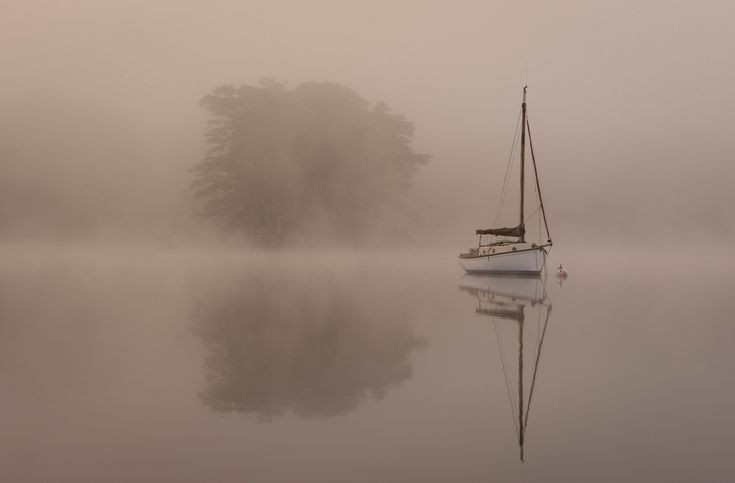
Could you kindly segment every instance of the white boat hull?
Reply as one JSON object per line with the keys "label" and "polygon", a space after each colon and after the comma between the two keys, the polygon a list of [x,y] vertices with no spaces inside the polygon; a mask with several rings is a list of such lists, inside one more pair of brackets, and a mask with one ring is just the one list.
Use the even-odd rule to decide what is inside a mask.
{"label": "white boat hull", "polygon": [[546,252],[542,247],[537,249],[500,253],[484,256],[480,256],[469,258],[460,258],[460,263],[463,269],[468,272],[491,273],[508,273],[539,274],[542,270],[545,264],[546,258]]}

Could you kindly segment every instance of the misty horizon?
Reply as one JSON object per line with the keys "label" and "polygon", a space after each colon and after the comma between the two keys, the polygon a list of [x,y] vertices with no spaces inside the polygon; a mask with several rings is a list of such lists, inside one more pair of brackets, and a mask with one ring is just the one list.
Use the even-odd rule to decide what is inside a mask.
{"label": "misty horizon", "polygon": [[0,5],[0,417],[0,481],[6,482],[422,482],[618,482],[675,483],[735,481],[731,447],[735,393],[727,382],[734,366],[732,310],[735,227],[730,115],[735,109],[732,2],[587,1],[243,0],[3,0]]}
{"label": "misty horizon", "polygon": [[[282,16],[278,7],[255,6],[239,29],[232,29],[239,7],[203,9],[194,3],[177,7],[119,2],[102,9],[91,2],[75,2],[63,10],[45,2],[10,6],[0,46],[10,67],[1,81],[2,240],[82,242],[98,239],[165,243],[175,232],[210,230],[192,219],[191,169],[204,155],[203,133],[206,116],[197,102],[218,84],[252,84],[270,75],[292,87],[308,81],[331,82],[349,87],[371,103],[385,101],[394,112],[405,115],[416,129],[413,150],[431,155],[433,161],[416,173],[411,193],[421,221],[412,231],[421,246],[460,247],[472,242],[474,229],[489,223],[497,205],[522,86],[529,84],[529,111],[551,225],[558,241],[636,240],[636,245],[692,240],[704,236],[727,243],[732,241],[735,223],[729,213],[733,169],[723,128],[735,97],[725,81],[733,76],[732,66],[724,62],[727,30],[715,2],[698,11],[649,1],[633,9],[586,7],[570,2],[556,7],[487,5],[485,20],[478,10],[446,10],[437,5],[415,10],[407,4],[389,11],[380,3],[351,10],[331,1],[309,7],[289,5],[299,15]],[[382,21],[381,41],[371,45],[365,15]],[[324,12],[325,28],[303,43],[306,25]],[[527,31],[517,43],[515,29],[502,27],[502,17]],[[237,49],[223,49],[222,41],[241,38]],[[268,24],[281,26],[265,37],[258,36]],[[413,35],[403,36],[402,24],[414,26]],[[441,20],[436,36],[424,35]],[[185,46],[196,47],[184,62]],[[707,32],[697,28],[707,19]],[[264,45],[246,42],[257,37]]]}

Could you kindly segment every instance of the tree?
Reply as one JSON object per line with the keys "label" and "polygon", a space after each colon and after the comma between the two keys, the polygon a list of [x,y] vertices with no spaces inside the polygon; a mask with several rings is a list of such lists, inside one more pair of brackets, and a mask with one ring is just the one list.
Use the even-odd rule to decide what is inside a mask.
{"label": "tree", "polygon": [[349,88],[330,83],[307,83],[290,90],[284,85],[268,78],[256,86],[219,86],[201,100],[201,104],[212,116],[204,133],[209,148],[204,159],[193,168],[195,178],[192,184],[196,196],[204,200],[202,214],[222,221],[226,229],[240,231],[259,244],[269,246],[280,245],[286,237],[332,237],[357,244],[366,238],[389,238],[404,229],[410,218],[408,199],[411,178],[419,165],[428,162],[429,156],[412,152],[413,125],[400,115],[393,114],[384,103],[370,104]]}

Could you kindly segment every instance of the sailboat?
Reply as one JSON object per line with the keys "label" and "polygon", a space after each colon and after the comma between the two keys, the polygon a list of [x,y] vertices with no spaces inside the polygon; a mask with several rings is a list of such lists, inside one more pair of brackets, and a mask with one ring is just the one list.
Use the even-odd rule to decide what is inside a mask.
{"label": "sailboat", "polygon": [[[476,314],[491,317],[494,325],[506,384],[510,399],[513,419],[522,463],[525,459],[525,441],[529,415],[539,368],[542,347],[547,329],[552,306],[546,298],[545,280],[538,276],[528,277],[499,277],[491,275],[466,274],[461,280],[459,288],[475,297],[477,301]],[[517,329],[518,353],[517,366],[517,392],[511,388],[512,374],[507,370],[512,364],[511,358],[506,358],[499,334],[504,327],[498,327],[497,320],[513,321]],[[529,355],[523,351],[527,346],[527,332],[535,333],[537,338],[530,362],[530,367],[525,365],[524,361]],[[525,309],[537,309],[538,318],[535,325],[527,313]],[[531,375],[530,387],[526,388],[523,380],[526,375]]]}
{"label": "sailboat", "polygon": [[[460,264],[466,272],[506,273],[513,274],[539,274],[545,266],[547,250],[552,244],[541,193],[527,112],[526,95],[527,85],[523,89],[523,99],[521,109],[520,170],[520,216],[519,225],[512,227],[500,227],[485,229],[476,229],[476,235],[480,235],[478,245],[459,255]],[[530,242],[526,241],[526,226],[524,201],[525,195],[525,154],[526,138],[527,136],[533,163],[536,191],[544,223],[547,241],[543,243]],[[489,235],[496,238],[491,238],[489,242],[483,244],[483,235]]]}

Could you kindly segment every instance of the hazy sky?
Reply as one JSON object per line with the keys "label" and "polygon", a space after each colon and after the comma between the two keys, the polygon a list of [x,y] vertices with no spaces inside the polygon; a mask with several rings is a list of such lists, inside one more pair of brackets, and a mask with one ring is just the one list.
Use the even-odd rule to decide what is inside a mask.
{"label": "hazy sky", "polygon": [[175,177],[177,187],[186,185],[188,167],[200,157],[203,114],[197,101],[215,85],[253,83],[263,76],[274,76],[293,85],[306,81],[331,81],[349,85],[370,101],[384,101],[417,124],[416,149],[434,155],[434,160],[416,179],[416,195],[427,221],[433,224],[453,221],[440,237],[472,243],[474,229],[492,220],[519,106],[522,85],[529,84],[529,108],[545,194],[557,239],[615,233],[633,225],[635,237],[673,236],[680,225],[696,233],[700,223],[722,237],[735,225],[725,209],[733,200],[729,185],[734,178],[729,118],[735,107],[732,19],[735,9],[730,2],[613,1],[359,1],[18,1],[0,0],[0,107],[5,129],[31,111],[29,126],[55,109],[108,114],[139,145],[152,177]]}

